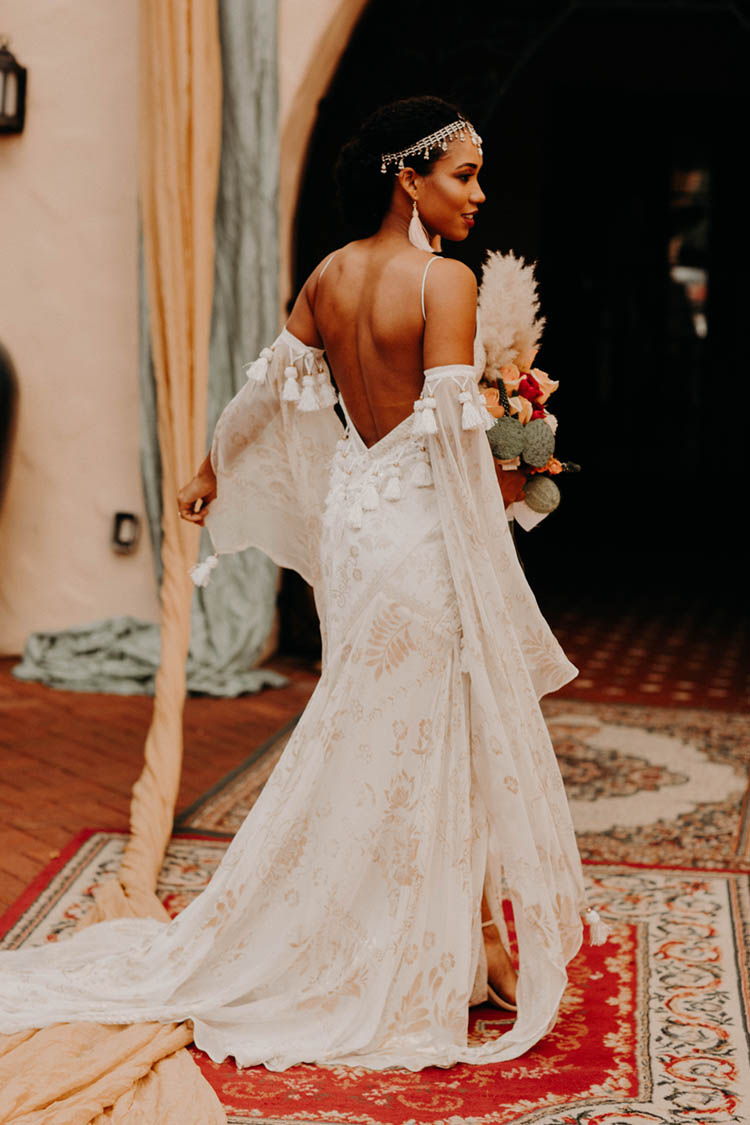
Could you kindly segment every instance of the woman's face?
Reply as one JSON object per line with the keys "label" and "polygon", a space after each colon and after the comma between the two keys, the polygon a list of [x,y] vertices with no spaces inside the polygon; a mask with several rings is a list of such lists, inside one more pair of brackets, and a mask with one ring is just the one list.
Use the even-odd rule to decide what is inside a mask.
{"label": "woman's face", "polygon": [[474,225],[477,209],[486,198],[479,184],[478,177],[483,161],[471,139],[467,134],[463,141],[456,137],[449,142],[446,152],[431,165],[429,174],[415,176],[414,185],[417,189],[416,197],[421,220],[431,238],[437,234],[453,241],[461,241],[465,239]]}

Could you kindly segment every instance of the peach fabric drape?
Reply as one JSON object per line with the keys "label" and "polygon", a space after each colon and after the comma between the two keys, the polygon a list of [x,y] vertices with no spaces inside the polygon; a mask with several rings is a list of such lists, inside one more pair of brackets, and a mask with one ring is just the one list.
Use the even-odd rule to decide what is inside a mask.
{"label": "peach fabric drape", "polygon": [[[214,260],[214,214],[221,140],[221,73],[217,0],[141,0],[140,188],[152,341],[158,396],[158,427],[162,461],[164,574],[161,595],[161,661],[143,771],[135,785],[131,805],[131,834],[118,879],[102,887],[89,923],[124,915],[167,917],[155,893],[156,880],[171,831],[182,760],[182,714],[192,586],[188,571],[198,551],[198,530],[178,520],[175,495],[205,454],[207,380]],[[76,1125],[91,1122],[136,1122],[211,1125],[226,1118],[216,1096],[184,1048],[193,1039],[190,1025],[149,1024],[115,1027],[81,1023],[0,1037],[0,1121],[26,1125]]]}

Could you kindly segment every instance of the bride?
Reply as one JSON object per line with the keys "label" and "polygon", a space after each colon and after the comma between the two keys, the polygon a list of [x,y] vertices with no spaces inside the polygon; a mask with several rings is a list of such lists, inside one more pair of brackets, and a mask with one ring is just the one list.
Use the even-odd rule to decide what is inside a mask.
{"label": "bride", "polygon": [[[314,588],[323,639],[322,675],[282,757],[206,890],[169,924],[141,918],[103,922],[58,945],[0,955],[0,1032],[78,1019],[114,1023],[192,1019],[196,1044],[214,1059],[281,1069],[303,1061],[383,1068],[493,1062],[519,1056],[551,1029],[566,982],[566,965],[580,945],[585,898],[580,863],[559,771],[537,700],[575,675],[541,615],[516,559],[485,430],[489,417],[476,387],[483,361],[476,333],[476,281],[467,266],[433,256],[441,236],[457,242],[467,238],[483,201],[481,140],[455,107],[428,96],[396,102],[372,114],[338,159],[337,178],[342,204],[363,235],[335,252],[311,273],[279,338],[250,366],[248,382],[221,414],[209,457],[178,496],[181,516],[208,527],[218,555],[256,545],[281,565],[296,569]],[[468,1043],[468,1006],[488,1000],[518,1013],[506,1033],[482,1043]],[[519,956],[516,974],[502,904],[511,906]],[[346,426],[338,420],[328,362],[335,376]]]}

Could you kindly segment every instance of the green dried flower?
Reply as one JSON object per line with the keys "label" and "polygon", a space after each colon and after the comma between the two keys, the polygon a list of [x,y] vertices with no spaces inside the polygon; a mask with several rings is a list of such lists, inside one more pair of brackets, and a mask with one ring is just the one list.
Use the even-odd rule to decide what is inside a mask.
{"label": "green dried flower", "polygon": [[552,456],[554,451],[555,437],[549,425],[542,418],[531,420],[524,428],[524,440],[521,455],[525,463],[535,468],[543,468]]}
{"label": "green dried flower", "polygon": [[525,445],[525,428],[517,418],[505,416],[496,420],[494,426],[486,432],[494,456],[501,460],[508,460],[520,455]]}
{"label": "green dried flower", "polygon": [[550,477],[543,475],[535,475],[526,483],[524,499],[529,508],[540,514],[546,514],[555,510],[559,504],[561,496],[558,487]]}

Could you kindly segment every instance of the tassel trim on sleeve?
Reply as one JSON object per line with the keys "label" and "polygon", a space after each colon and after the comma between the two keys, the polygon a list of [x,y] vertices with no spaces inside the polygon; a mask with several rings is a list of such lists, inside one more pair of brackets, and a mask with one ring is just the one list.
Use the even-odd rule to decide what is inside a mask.
{"label": "tassel trim on sleeve", "polygon": [[420,436],[437,433],[437,425],[435,415],[437,403],[435,398],[431,396],[426,396],[415,401],[413,406],[414,414],[414,420],[411,433],[416,436]]}
{"label": "tassel trim on sleeve", "polygon": [[589,940],[591,945],[600,945],[606,942],[610,934],[610,929],[595,909],[589,908],[584,915],[585,919],[589,926]]}
{"label": "tassel trim on sleeve", "polygon": [[462,405],[462,430],[473,430],[485,428],[485,423],[473,401],[473,394],[469,391],[461,391],[458,396],[458,400]]}
{"label": "tassel trim on sleeve", "polygon": [[298,381],[298,373],[295,366],[290,365],[285,368],[284,374],[285,380],[282,396],[283,400],[289,402],[299,402],[300,398],[300,393]]}
{"label": "tassel trim on sleeve", "polygon": [[[336,405],[337,398],[321,349],[307,348],[303,351],[289,349],[289,358],[283,371],[284,381],[280,397],[283,402],[294,403],[301,412],[313,412]],[[268,375],[278,340],[270,347],[263,348],[258,358],[246,366],[245,371],[249,381],[259,386],[269,383]],[[302,361],[302,379],[297,365]],[[293,334],[287,334],[294,339]]]}
{"label": "tassel trim on sleeve", "polygon": [[273,352],[271,348],[263,348],[258,358],[246,367],[246,372],[248,380],[260,384],[265,384],[269,365],[273,357]]}
{"label": "tassel trim on sleeve", "polygon": [[203,587],[207,586],[210,580],[211,574],[218,564],[218,555],[214,554],[197,563],[190,568],[189,573],[195,586],[198,587]]}

